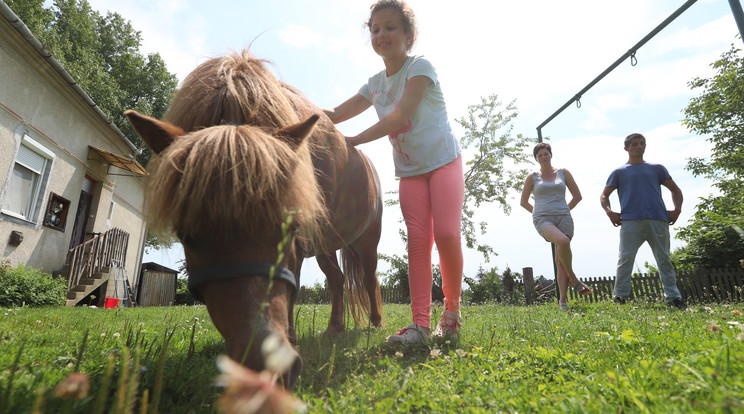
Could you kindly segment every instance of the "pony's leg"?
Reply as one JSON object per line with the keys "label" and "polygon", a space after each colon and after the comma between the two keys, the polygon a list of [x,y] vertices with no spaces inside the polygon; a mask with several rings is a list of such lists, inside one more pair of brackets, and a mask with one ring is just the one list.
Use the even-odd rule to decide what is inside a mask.
{"label": "pony's leg", "polygon": [[331,293],[331,314],[328,327],[323,335],[335,335],[344,331],[345,327],[343,316],[344,310],[344,275],[339,266],[338,260],[335,252],[328,254],[321,254],[316,256],[317,264],[326,276]]}
{"label": "pony's leg", "polygon": [[381,234],[381,229],[382,221],[380,216],[375,221],[351,246],[359,258],[363,272],[363,283],[369,299],[369,320],[372,326],[377,327],[383,326],[382,321],[382,305],[381,290],[376,272],[378,259],[378,252],[377,248]]}
{"label": "pony's leg", "polygon": [[[288,308],[288,339],[293,345],[297,345],[297,338],[295,329],[294,324],[294,308],[296,297],[296,295],[292,295],[290,298]],[[297,286],[300,287],[300,273],[303,260],[303,256],[298,256],[290,266],[291,271],[294,273],[296,280]]]}

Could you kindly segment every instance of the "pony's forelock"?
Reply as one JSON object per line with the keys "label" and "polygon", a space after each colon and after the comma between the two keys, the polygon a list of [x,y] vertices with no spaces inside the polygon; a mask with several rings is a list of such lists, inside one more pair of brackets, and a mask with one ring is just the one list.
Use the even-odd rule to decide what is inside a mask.
{"label": "pony's forelock", "polygon": [[298,209],[293,219],[299,226],[300,235],[304,240],[317,241],[320,224],[326,217],[322,194],[318,188],[308,150],[305,146],[295,149],[257,127],[249,126],[217,126],[196,131],[179,138],[154,161],[147,193],[150,218],[156,228],[172,230],[183,239],[219,243],[248,239],[276,232],[284,218],[285,211]]}

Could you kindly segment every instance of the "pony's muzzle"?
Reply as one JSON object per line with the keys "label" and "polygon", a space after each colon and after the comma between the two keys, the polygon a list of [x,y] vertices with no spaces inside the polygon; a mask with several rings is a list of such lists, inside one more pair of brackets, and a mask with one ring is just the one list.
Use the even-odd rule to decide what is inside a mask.
{"label": "pony's muzzle", "polygon": [[294,388],[300,375],[302,371],[303,365],[302,359],[298,354],[291,366],[289,370],[282,376],[282,381],[285,388],[290,389]]}

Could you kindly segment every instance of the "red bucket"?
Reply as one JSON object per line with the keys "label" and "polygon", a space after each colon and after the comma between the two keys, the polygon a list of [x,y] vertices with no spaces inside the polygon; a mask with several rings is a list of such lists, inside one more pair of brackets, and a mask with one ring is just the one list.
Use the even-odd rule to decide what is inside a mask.
{"label": "red bucket", "polygon": [[106,298],[105,301],[105,306],[103,306],[107,309],[112,309],[117,307],[120,300],[121,299],[113,298]]}

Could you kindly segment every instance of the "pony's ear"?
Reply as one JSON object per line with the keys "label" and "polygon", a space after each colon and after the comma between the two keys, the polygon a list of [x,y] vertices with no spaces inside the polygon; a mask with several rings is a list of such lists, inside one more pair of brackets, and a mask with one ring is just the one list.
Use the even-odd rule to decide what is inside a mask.
{"label": "pony's ear", "polygon": [[311,116],[303,122],[280,129],[276,131],[276,136],[282,139],[294,149],[297,149],[305,138],[310,135],[315,125],[319,119],[319,115],[316,114]]}
{"label": "pony's ear", "polygon": [[127,110],[124,113],[135,130],[151,149],[158,154],[167,148],[176,138],[186,134],[183,130],[176,126],[139,113],[132,110]]}

